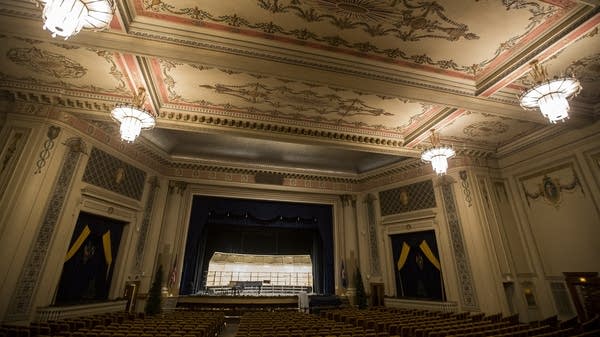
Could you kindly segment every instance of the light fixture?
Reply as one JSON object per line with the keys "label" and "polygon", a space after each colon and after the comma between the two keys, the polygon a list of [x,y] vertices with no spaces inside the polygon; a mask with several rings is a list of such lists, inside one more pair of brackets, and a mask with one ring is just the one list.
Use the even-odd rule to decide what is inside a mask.
{"label": "light fixture", "polygon": [[425,150],[421,155],[421,159],[427,162],[431,162],[433,169],[438,175],[442,175],[446,173],[448,166],[447,160],[455,155],[455,151],[450,147],[441,145],[439,135],[435,133],[435,130],[431,130],[431,134],[430,138],[431,142],[431,147]]}
{"label": "light fixture", "polygon": [[111,112],[111,117],[120,123],[120,129],[121,139],[128,142],[133,142],[140,133],[142,129],[152,129],[155,125],[155,115],[151,112],[143,108],[146,96],[144,88],[140,87],[137,94],[134,95],[132,104],[117,104]]}
{"label": "light fixture", "polygon": [[38,0],[39,4],[44,6],[43,13],[44,24],[43,28],[51,32],[53,37],[60,36],[66,39],[71,36],[77,34],[82,28],[86,29],[99,30],[106,29],[112,20],[114,9],[114,4],[113,0]]}
{"label": "light fixture", "polygon": [[577,79],[573,77],[555,77],[552,79],[548,79],[547,71],[536,60],[530,63],[532,70],[531,77],[536,84],[531,88],[523,93],[519,98],[521,106],[527,110],[539,108],[542,114],[552,123],[566,119],[570,108],[567,100],[578,94],[581,89],[581,85]]}

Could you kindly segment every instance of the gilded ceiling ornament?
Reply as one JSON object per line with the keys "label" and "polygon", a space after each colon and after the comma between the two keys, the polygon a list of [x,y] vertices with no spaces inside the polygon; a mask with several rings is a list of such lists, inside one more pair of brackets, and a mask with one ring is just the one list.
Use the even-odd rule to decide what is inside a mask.
{"label": "gilded ceiling ornament", "polygon": [[189,7],[180,8],[162,1],[143,0],[145,10],[189,17],[194,20],[224,24],[230,26],[235,33],[238,28],[250,29],[271,35],[279,35],[303,41],[314,41],[333,47],[349,49],[364,53],[380,55],[393,59],[401,59],[420,64],[472,74],[476,74],[518,41],[527,35],[544,20],[557,13],[560,8],[551,5],[543,6],[536,2],[519,0],[502,2],[507,10],[525,10],[529,12],[528,24],[523,32],[500,44],[495,52],[489,57],[474,64],[460,65],[451,59],[437,60],[428,55],[410,55],[399,48],[384,48],[376,38],[362,41],[351,41],[339,35],[322,35],[310,27],[285,27],[277,23],[287,22],[283,16],[291,14],[301,18],[309,24],[317,24],[328,23],[335,26],[338,30],[360,30],[372,37],[394,37],[402,41],[416,41],[441,39],[449,41],[474,40],[481,38],[476,33],[469,31],[468,25],[454,20],[446,15],[445,7],[434,1],[424,2],[413,0],[393,0],[387,1],[365,0],[307,0],[303,2],[295,0],[257,0],[257,6],[266,11],[265,16],[281,15],[280,19],[267,22],[253,22],[235,13],[223,15],[215,15],[207,11]]}
{"label": "gilded ceiling ornament", "polygon": [[395,115],[382,109],[369,106],[363,101],[355,98],[346,98],[333,94],[322,94],[309,90],[297,90],[284,86],[271,87],[257,82],[238,85],[227,85],[223,84],[207,85],[200,85],[199,87],[213,90],[219,94],[228,95],[240,98],[247,102],[255,104],[267,104],[278,109],[283,108],[289,108],[297,111],[308,112],[314,112],[321,115],[332,115],[336,114],[345,117],[351,117],[360,115],[373,116],[391,116]]}
{"label": "gilded ceiling ornament", "polygon": [[30,48],[12,48],[7,53],[7,57],[14,63],[29,69],[36,73],[40,73],[60,79],[69,78],[80,78],[86,75],[87,69],[77,62],[66,57],[66,56],[34,47]]}
{"label": "gilded ceiling ornament", "polygon": [[[91,52],[100,57],[100,60],[94,60],[94,65],[98,67],[108,65],[111,78],[115,83],[115,87],[104,88],[93,83],[89,84],[78,84],[82,82],[71,80],[81,78],[87,75],[88,69],[76,61],[59,54],[40,48],[33,47],[31,48],[12,48],[7,53],[7,57],[14,63],[31,70],[34,74],[25,76],[18,76],[6,74],[0,70],[0,78],[14,81],[29,82],[41,91],[48,91],[50,87],[70,90],[69,94],[80,97],[89,97],[89,93],[98,94],[108,93],[112,94],[129,95],[129,90],[125,83],[125,77],[119,70],[114,58],[114,53],[103,50],[98,50],[90,48],[80,48],[86,52]],[[64,44],[56,43],[50,44],[67,50],[73,49]],[[36,40],[31,40],[31,44],[46,43]],[[95,56],[89,55],[88,60]]]}
{"label": "gilded ceiling ornament", "polygon": [[477,122],[469,125],[462,130],[464,134],[470,137],[485,137],[493,135],[498,135],[504,133],[508,130],[508,125],[504,123],[497,121],[484,121],[480,122]]}
{"label": "gilded ceiling ornament", "polygon": [[600,53],[596,53],[582,58],[572,62],[567,68],[565,72],[567,74],[573,74],[579,81],[584,82],[592,82],[600,80]]}
{"label": "gilded ceiling ornament", "polygon": [[304,1],[312,7],[320,8],[324,11],[330,13],[338,17],[343,17],[355,22],[366,21],[374,23],[378,23],[383,22],[392,23],[397,20],[399,16],[393,9],[394,3],[372,0],[323,0],[321,1],[313,0]]}

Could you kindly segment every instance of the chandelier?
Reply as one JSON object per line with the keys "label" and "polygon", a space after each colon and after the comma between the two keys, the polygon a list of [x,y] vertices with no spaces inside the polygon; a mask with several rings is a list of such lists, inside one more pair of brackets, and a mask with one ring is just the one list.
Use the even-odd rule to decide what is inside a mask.
{"label": "chandelier", "polygon": [[567,100],[577,95],[581,89],[581,85],[577,79],[573,77],[555,77],[549,80],[546,69],[540,66],[537,60],[530,63],[532,70],[531,77],[536,84],[531,88],[523,93],[519,98],[521,107],[527,110],[539,108],[543,116],[548,118],[551,123],[562,121],[567,118],[570,107]]}
{"label": "chandelier", "polygon": [[431,162],[433,169],[438,175],[442,175],[446,173],[448,166],[448,162],[447,160],[455,155],[455,151],[451,147],[440,145],[440,141],[439,134],[436,134],[434,130],[431,130],[431,134],[430,138],[431,142],[431,147],[425,150],[421,155],[421,159],[426,162]]}
{"label": "chandelier", "polygon": [[43,14],[44,24],[43,28],[50,31],[53,37],[60,36],[66,39],[71,36],[77,34],[82,28],[96,30],[101,30],[107,28],[112,19],[114,6],[113,0],[38,0],[38,4],[44,5]]}
{"label": "chandelier", "polygon": [[120,123],[120,131],[121,139],[127,142],[133,142],[140,133],[142,129],[152,129],[155,125],[155,115],[151,112],[143,108],[146,96],[144,88],[140,87],[137,94],[134,95],[132,104],[117,104],[111,112],[111,117]]}

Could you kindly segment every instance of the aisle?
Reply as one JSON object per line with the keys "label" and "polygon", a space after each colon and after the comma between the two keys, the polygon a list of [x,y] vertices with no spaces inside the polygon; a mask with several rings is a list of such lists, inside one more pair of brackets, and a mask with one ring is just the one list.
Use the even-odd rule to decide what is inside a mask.
{"label": "aisle", "polygon": [[233,337],[235,336],[238,329],[240,320],[239,316],[228,316],[225,321],[226,325],[222,332],[220,333],[218,337]]}

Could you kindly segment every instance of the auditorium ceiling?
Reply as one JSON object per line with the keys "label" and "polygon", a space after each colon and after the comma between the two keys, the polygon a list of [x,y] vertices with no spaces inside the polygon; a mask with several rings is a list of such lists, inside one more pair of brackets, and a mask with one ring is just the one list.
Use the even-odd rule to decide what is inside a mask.
{"label": "auditorium ceiling", "polygon": [[[116,0],[116,14],[108,31],[98,32],[85,31],[67,40],[55,39],[42,29],[41,9],[29,2],[0,0],[0,89],[16,97],[36,97],[40,101],[64,107],[79,118],[113,135],[119,130],[109,116],[110,108],[120,102],[129,102],[136,88],[144,87],[149,94],[147,107],[158,114],[156,129],[143,132],[139,143],[169,161],[330,172],[360,174],[418,157],[432,128],[440,132],[443,143],[451,144],[460,152],[491,158],[559,131],[595,122],[600,114],[600,1],[549,0],[545,1],[503,0],[458,1],[368,0],[246,0],[242,1]],[[525,111],[518,105],[517,94],[532,84],[528,76],[530,61],[539,59],[551,75],[574,74],[581,82],[584,90],[572,101],[571,119],[559,125],[550,125],[538,111]]]}

